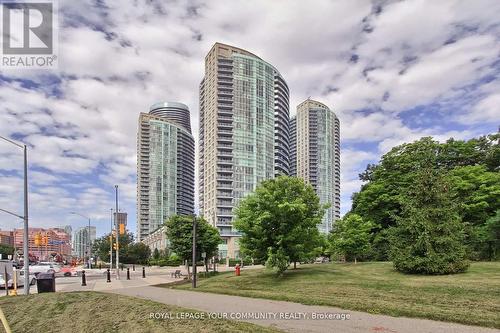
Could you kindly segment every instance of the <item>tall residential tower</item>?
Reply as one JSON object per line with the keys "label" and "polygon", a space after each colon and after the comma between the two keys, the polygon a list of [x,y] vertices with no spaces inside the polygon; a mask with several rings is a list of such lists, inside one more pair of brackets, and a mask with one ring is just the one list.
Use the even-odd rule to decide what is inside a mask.
{"label": "tall residential tower", "polygon": [[318,227],[321,233],[329,233],[335,220],[340,218],[340,122],[334,113],[322,103],[309,99],[298,105],[296,117],[292,122],[291,131],[297,137],[292,143],[292,152],[296,152],[296,175],[312,185],[323,204],[327,203],[331,206],[326,212],[322,222]]}
{"label": "tall residential tower", "polygon": [[191,132],[189,107],[181,103],[169,102],[153,104],[149,113],[141,113],[139,117],[139,124],[137,150],[137,226],[136,236],[137,241],[141,241],[151,233],[160,227],[168,217],[175,214],[180,215],[187,215],[194,214],[194,156],[195,152],[194,139]]}
{"label": "tall residential tower", "polygon": [[205,75],[200,85],[200,174],[200,212],[210,223],[218,228],[226,244],[220,247],[221,255],[236,256],[235,236],[239,234],[232,228],[233,216],[233,209],[241,198],[253,190],[261,181],[272,178],[279,174],[289,174],[289,92],[288,87],[282,76],[274,67],[257,56],[245,50],[232,46],[216,43],[205,58]]}

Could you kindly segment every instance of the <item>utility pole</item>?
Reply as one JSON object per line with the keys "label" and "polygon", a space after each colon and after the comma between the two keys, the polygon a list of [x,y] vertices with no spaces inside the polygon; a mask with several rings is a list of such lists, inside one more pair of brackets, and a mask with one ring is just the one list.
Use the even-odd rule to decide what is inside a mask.
{"label": "utility pole", "polygon": [[111,212],[110,227],[111,227],[110,232],[110,269],[112,269],[113,264],[113,208],[111,208]]}
{"label": "utility pole", "polygon": [[118,280],[120,279],[119,272],[119,236],[118,232],[119,228],[118,223],[118,185],[115,185],[115,222],[116,242],[116,279]]}
{"label": "utility pole", "polygon": [[29,294],[30,285],[29,284],[29,249],[28,244],[29,240],[28,233],[28,194],[27,161],[27,147],[25,144],[23,148],[24,152],[24,225],[23,242],[24,264],[24,294],[27,295]]}
{"label": "utility pole", "polygon": [[193,215],[193,237],[192,256],[192,263],[193,267],[192,269],[193,273],[192,284],[192,288],[196,288],[197,267],[196,264],[196,223],[196,216]]}
{"label": "utility pole", "polygon": [[24,272],[24,294],[27,295],[29,294],[29,254],[28,217],[28,176],[27,147],[25,144],[21,145],[7,138],[0,136],[0,138],[7,142],[12,144],[22,149],[24,154],[24,216],[19,215],[11,212],[4,209],[0,209],[2,211],[11,215],[15,216],[24,220],[23,241]]}

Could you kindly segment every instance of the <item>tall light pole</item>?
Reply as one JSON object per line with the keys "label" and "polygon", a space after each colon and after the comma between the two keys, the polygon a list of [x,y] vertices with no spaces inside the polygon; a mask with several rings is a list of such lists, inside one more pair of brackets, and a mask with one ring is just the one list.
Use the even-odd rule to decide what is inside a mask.
{"label": "tall light pole", "polygon": [[116,279],[118,280],[120,279],[119,272],[119,236],[118,215],[118,210],[119,212],[118,205],[118,185],[115,185],[115,216],[115,221],[116,241]]}
{"label": "tall light pole", "polygon": [[113,263],[113,208],[111,208],[111,216],[110,223],[111,221],[110,228],[111,226],[110,233],[110,269],[112,269]]}
{"label": "tall light pole", "polygon": [[22,149],[24,153],[24,216],[20,216],[2,209],[3,211],[20,218],[24,220],[23,243],[24,270],[24,294],[27,295],[29,294],[29,249],[28,244],[29,240],[28,233],[28,193],[27,162],[27,145],[21,145],[7,138],[0,136],[0,138]]}
{"label": "tall light pole", "polygon": [[193,273],[192,284],[192,288],[196,288],[197,269],[196,262],[196,256],[197,258],[196,251],[196,236],[197,228],[196,221],[196,217],[197,216],[193,215],[193,233],[192,242],[193,240],[192,249],[192,262],[193,268],[192,266]]}
{"label": "tall light pole", "polygon": [[87,266],[90,270],[91,266],[91,257],[90,253],[91,249],[91,239],[90,241],[91,235],[91,226],[90,217],[88,217],[79,213],[75,212],[71,212],[71,214],[77,215],[82,217],[86,219],[88,219],[88,239],[86,245],[87,250],[86,250],[88,257],[87,262]]}

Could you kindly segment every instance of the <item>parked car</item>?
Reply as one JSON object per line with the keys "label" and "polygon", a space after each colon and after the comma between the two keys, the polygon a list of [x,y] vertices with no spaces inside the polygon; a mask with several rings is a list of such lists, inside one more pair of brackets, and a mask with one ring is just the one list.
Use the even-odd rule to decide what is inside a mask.
{"label": "parked car", "polygon": [[62,267],[60,273],[58,274],[62,274],[65,277],[77,276],[77,272],[76,268],[72,267]]}
{"label": "parked car", "polygon": [[61,269],[52,264],[54,263],[46,262],[39,262],[38,264],[32,265],[29,267],[30,273],[34,274],[36,276],[40,273],[56,273],[56,269],[60,270]]}
{"label": "parked car", "polygon": [[[15,270],[15,272],[17,280],[17,286],[20,287],[24,286],[24,271],[20,270]],[[14,270],[10,273],[7,273],[7,288],[13,288],[14,284],[13,275]],[[6,280],[4,274],[5,273],[0,273],[0,288],[4,288],[5,289]],[[29,279],[29,283],[30,285],[34,285],[36,283],[36,279],[34,275],[30,274]]]}

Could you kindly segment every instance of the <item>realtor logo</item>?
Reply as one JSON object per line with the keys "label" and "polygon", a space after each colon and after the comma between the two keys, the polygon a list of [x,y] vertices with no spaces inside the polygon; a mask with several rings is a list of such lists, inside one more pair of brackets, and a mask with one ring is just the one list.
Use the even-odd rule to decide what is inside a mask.
{"label": "realtor logo", "polygon": [[56,21],[54,3],[51,1],[42,1],[3,2],[1,3],[2,51],[3,52],[1,64],[2,68],[55,68],[57,57],[55,53],[56,36],[55,25]]}

